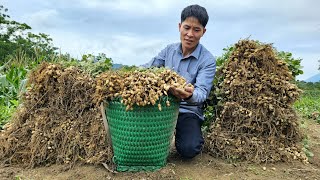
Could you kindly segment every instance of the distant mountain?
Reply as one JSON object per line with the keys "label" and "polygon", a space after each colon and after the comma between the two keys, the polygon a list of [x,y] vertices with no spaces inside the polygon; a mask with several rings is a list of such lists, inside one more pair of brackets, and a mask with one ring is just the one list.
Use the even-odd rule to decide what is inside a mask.
{"label": "distant mountain", "polygon": [[122,67],[124,65],[120,64],[113,64],[112,69],[118,69]]}
{"label": "distant mountain", "polygon": [[319,82],[320,80],[320,73],[318,74],[317,74],[305,80],[305,82]]}

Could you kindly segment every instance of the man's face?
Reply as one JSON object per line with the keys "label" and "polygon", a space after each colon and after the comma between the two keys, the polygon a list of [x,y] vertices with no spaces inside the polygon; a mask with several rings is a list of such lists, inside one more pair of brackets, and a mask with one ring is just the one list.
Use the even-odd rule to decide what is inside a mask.
{"label": "man's face", "polygon": [[181,23],[179,23],[180,40],[181,40],[183,50],[184,49],[193,49],[198,44],[201,37],[202,37],[206,30],[200,23],[197,18],[192,17],[188,17]]}

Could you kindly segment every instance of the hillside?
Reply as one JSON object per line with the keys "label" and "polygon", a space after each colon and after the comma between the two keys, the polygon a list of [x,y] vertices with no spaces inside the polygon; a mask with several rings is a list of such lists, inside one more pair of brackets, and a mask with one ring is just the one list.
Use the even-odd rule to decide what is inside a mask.
{"label": "hillside", "polygon": [[305,80],[307,82],[319,82],[320,80],[320,73],[317,74]]}
{"label": "hillside", "polygon": [[112,68],[114,69],[118,69],[122,67],[124,65],[120,64],[113,64]]}

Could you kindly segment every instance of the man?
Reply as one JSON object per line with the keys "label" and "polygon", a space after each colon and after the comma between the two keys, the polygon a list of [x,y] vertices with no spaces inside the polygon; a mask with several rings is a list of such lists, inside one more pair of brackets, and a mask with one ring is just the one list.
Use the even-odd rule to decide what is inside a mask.
{"label": "man", "polygon": [[175,143],[177,151],[183,158],[192,158],[199,154],[202,148],[204,141],[201,130],[201,125],[204,119],[203,114],[203,103],[207,98],[211,89],[212,83],[215,73],[216,66],[214,57],[204,46],[199,43],[200,39],[207,32],[205,27],[209,18],[205,8],[198,5],[191,5],[185,8],[184,8],[181,14],[181,22],[179,23],[180,43],[170,44],[148,63],[143,66],[148,67],[154,66],[159,67],[164,66],[172,69],[185,78],[187,82],[193,84],[194,87],[186,86],[185,89],[170,88],[170,92],[177,97],[181,99],[179,114],[176,127]]}

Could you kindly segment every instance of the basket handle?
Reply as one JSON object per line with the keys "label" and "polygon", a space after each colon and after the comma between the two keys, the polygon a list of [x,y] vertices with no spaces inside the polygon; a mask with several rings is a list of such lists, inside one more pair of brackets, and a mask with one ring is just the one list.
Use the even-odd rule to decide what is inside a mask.
{"label": "basket handle", "polygon": [[105,129],[106,133],[106,136],[107,142],[109,145],[112,150],[112,143],[111,136],[109,128],[108,121],[106,117],[105,110],[103,103],[103,101],[100,106],[100,108],[102,116]]}

